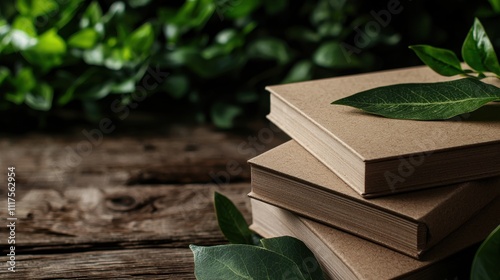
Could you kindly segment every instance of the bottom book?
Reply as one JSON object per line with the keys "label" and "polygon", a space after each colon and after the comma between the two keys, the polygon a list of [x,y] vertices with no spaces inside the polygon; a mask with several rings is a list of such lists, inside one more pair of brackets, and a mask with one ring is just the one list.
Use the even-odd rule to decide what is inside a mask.
{"label": "bottom book", "polygon": [[[479,243],[500,223],[500,199],[496,199],[482,210],[475,216],[429,251],[423,260],[417,260],[366,240],[296,215],[288,211],[251,198],[253,222],[250,228],[265,238],[281,236],[291,236],[301,240],[312,250],[322,267],[326,277],[332,279],[447,279],[451,280],[460,279],[468,279],[472,260]],[[457,252],[457,248],[464,248],[468,248]]]}

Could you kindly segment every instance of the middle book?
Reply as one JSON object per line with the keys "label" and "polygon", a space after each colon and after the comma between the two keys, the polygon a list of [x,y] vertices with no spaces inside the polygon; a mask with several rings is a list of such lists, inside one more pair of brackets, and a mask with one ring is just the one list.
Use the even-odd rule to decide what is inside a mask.
{"label": "middle book", "polygon": [[500,194],[500,178],[498,177],[445,186],[424,190],[370,199],[363,198],[296,142],[292,140],[250,160],[252,183],[252,191],[248,196],[288,210],[330,226],[343,230],[418,259],[429,249],[463,224]]}

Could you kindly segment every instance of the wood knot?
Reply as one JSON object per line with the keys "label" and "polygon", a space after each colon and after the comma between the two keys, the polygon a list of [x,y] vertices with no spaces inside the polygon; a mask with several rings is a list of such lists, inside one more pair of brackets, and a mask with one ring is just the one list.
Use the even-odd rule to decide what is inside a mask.
{"label": "wood knot", "polygon": [[106,200],[106,207],[112,210],[117,211],[129,211],[135,209],[138,205],[138,203],[135,198],[132,197],[127,195],[120,195],[118,196],[108,197]]}
{"label": "wood knot", "polygon": [[144,151],[156,151],[157,149],[155,145],[151,144],[145,144],[143,147]]}

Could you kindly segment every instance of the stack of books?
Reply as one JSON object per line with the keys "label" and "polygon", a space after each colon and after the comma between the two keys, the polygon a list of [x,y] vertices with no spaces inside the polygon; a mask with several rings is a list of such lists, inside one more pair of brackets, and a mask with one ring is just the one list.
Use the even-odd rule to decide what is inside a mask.
{"label": "stack of books", "polygon": [[287,235],[301,239],[313,252],[330,279],[455,279],[468,279],[468,272],[477,246],[500,222],[500,103],[487,105],[475,112],[445,121],[419,121],[390,119],[367,114],[350,107],[331,105],[332,101],[372,88],[401,83],[415,83],[444,81],[452,79],[440,76],[425,66],[396,70],[267,87],[271,94],[271,110],[268,118],[290,136],[292,140],[250,160],[252,181],[251,199],[253,218],[252,229],[266,238]]}

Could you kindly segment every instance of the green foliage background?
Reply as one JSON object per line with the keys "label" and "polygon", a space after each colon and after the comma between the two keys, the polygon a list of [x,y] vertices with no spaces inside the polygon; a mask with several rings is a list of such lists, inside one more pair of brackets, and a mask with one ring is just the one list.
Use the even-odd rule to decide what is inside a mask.
{"label": "green foliage background", "polygon": [[[385,9],[391,1],[345,0],[319,0],[309,1],[287,0],[266,1],[258,0],[205,0],[171,1],[134,0],[122,1],[47,0],[0,1],[0,119],[3,127],[29,130],[41,125],[57,128],[63,123],[82,118],[88,121],[98,121],[103,115],[119,119],[120,114],[110,106],[117,100],[128,109],[155,111],[168,118],[212,123],[221,128],[230,128],[249,119],[263,116],[267,111],[268,96],[263,89],[265,85],[283,83],[420,64],[419,60],[406,47],[413,44],[427,44],[458,50],[475,16],[480,17],[496,49],[500,47],[500,30],[494,26],[498,21],[499,1],[399,1],[402,12],[392,16],[387,25],[368,35],[366,44],[359,48],[358,54],[345,55],[345,44],[356,47],[356,37],[374,18],[373,13]],[[149,97],[141,102],[134,102],[133,93],[149,69],[167,72],[168,78],[148,92]]]}

